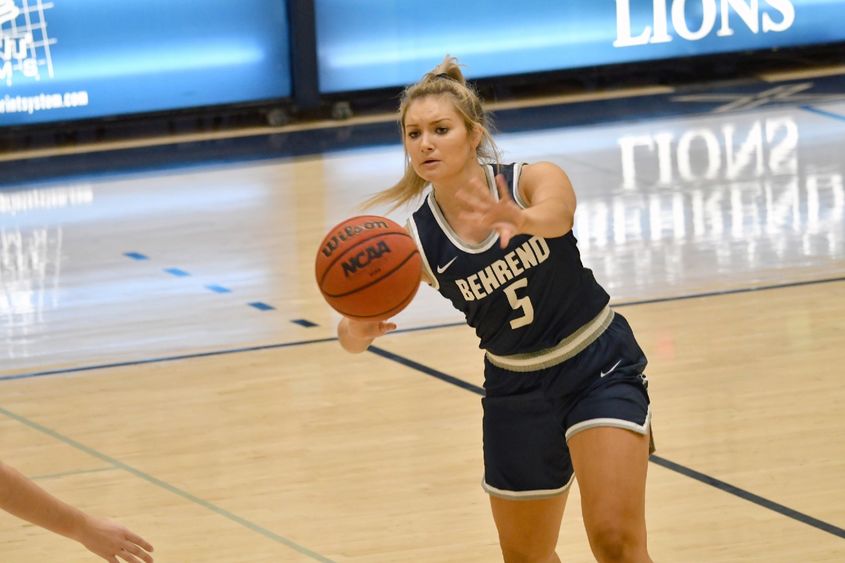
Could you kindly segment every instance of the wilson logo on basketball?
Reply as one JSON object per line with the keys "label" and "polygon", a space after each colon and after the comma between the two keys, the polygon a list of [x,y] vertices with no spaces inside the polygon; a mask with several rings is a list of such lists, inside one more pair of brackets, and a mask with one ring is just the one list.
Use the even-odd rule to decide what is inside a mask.
{"label": "wilson logo on basketball", "polygon": [[342,264],[344,276],[348,277],[356,272],[361,268],[366,267],[370,262],[379,258],[384,254],[392,251],[385,241],[379,241],[376,245],[367,247],[366,249],[354,255]]}
{"label": "wilson logo on basketball", "polygon": [[369,221],[359,224],[346,226],[344,229],[338,231],[330,238],[326,241],[322,249],[323,256],[330,257],[337,248],[343,243],[354,237],[362,232],[373,229],[388,229],[389,225],[385,222],[381,221]]}

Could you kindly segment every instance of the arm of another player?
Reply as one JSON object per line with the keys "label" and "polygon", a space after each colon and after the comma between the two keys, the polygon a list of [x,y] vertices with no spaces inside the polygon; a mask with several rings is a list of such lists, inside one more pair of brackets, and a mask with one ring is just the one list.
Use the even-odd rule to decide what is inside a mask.
{"label": "arm of another player", "polygon": [[91,516],[51,495],[11,467],[0,463],[0,507],[11,514],[41,527],[79,542],[93,553],[112,563],[118,563],[117,557],[131,563],[147,562],[152,563],[153,559],[148,552],[153,552],[153,546],[137,535],[121,525],[102,518]]}

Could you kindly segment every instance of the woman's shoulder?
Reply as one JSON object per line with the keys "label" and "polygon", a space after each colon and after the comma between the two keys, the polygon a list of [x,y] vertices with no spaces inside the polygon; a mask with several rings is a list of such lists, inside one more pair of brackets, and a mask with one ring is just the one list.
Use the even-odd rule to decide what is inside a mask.
{"label": "woman's shoulder", "polygon": [[561,175],[566,176],[565,171],[558,165],[549,161],[538,161],[534,162],[521,163],[521,171],[523,175],[527,174],[532,175]]}

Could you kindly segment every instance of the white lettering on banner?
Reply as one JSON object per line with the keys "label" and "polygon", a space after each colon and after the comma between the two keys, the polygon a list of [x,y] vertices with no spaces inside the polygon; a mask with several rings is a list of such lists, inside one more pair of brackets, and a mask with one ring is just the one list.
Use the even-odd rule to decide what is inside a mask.
{"label": "white lettering on banner", "polygon": [[29,0],[20,7],[16,5],[15,0],[0,0],[0,22],[4,26],[0,28],[0,80],[10,88],[17,77],[39,81],[46,77],[54,78],[53,59],[50,48],[58,41],[48,35],[48,25],[46,13],[55,7],[55,3],[47,0]]}
{"label": "white lettering on banner", "polygon": [[[628,47],[670,42],[674,37],[669,33],[668,20],[670,16],[675,34],[686,41],[698,41],[712,34],[719,20],[717,36],[726,38],[735,34],[731,19],[732,13],[737,16],[751,33],[783,32],[790,28],[795,20],[795,10],[792,0],[669,0],[671,9],[667,10],[667,0],[652,0],[652,25],[647,25],[636,34],[632,28],[631,15],[631,0],[616,0],[617,39],[612,43],[614,47]],[[701,21],[694,25],[687,21],[686,12],[688,3],[697,3],[700,7]],[[761,6],[761,2],[779,14],[780,19],[776,19]]]}

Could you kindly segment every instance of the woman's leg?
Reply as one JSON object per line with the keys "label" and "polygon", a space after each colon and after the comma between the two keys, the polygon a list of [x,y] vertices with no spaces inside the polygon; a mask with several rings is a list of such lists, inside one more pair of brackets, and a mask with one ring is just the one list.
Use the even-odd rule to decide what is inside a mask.
{"label": "woman's leg", "polygon": [[551,498],[534,500],[510,500],[490,495],[492,512],[498,531],[500,544],[505,563],[560,563],[555,551],[568,491],[561,494]]}
{"label": "woman's leg", "polygon": [[600,427],[581,431],[572,436],[568,442],[581,495],[584,522],[593,554],[600,563],[611,562],[625,562],[638,563],[651,561],[647,549],[647,537],[645,519],[645,491],[649,449],[649,436],[620,428]]}

